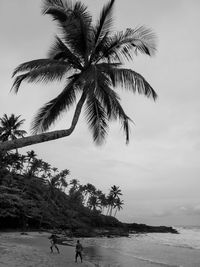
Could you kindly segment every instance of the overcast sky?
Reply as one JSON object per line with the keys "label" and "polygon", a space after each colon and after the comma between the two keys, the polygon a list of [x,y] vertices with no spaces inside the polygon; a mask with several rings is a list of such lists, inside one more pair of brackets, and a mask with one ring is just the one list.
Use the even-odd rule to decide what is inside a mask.
{"label": "overcast sky", "polygon": [[[159,97],[156,103],[144,97],[122,92],[122,103],[126,112],[133,120],[130,144],[126,146],[123,134],[118,123],[112,124],[106,144],[100,147],[95,146],[83,116],[72,136],[66,138],[21,149],[21,153],[34,149],[38,156],[61,170],[67,168],[72,172],[70,178],[79,179],[82,184],[92,183],[107,194],[109,187],[114,184],[122,188],[125,205],[118,218],[124,221],[154,224],[183,225],[198,225],[200,220],[200,118],[200,92],[199,88],[200,80],[199,70],[200,54],[199,44],[200,40],[199,30],[200,26],[200,0],[116,0],[115,11],[115,30],[133,28],[139,25],[146,25],[154,30],[158,38],[158,50],[156,56],[152,58],[138,56],[130,67],[143,75],[157,92]],[[13,82],[11,75],[14,68],[22,62],[45,57],[57,31],[54,22],[47,16],[41,16],[41,0],[0,0],[0,31],[1,35],[0,64],[0,117],[5,113],[9,114],[21,115],[26,121],[23,128],[29,131],[31,121],[38,108],[58,94],[62,88],[62,84],[55,83],[51,85],[23,83],[17,96],[9,92]],[[100,0],[83,0],[95,17],[106,1]],[[63,129],[69,126],[72,115],[72,111],[62,117],[52,129]]]}

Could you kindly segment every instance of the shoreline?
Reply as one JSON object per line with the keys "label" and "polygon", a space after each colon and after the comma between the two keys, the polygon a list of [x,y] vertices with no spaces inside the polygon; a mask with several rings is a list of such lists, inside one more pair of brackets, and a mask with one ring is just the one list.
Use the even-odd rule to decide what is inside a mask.
{"label": "shoreline", "polygon": [[[138,234],[133,235],[129,238],[119,238],[107,239],[106,237],[102,238],[79,238],[84,248],[83,259],[83,263],[75,263],[74,259],[75,255],[75,250],[74,245],[78,238],[73,238],[73,241],[68,245],[59,245],[60,255],[55,252],[51,255],[50,250],[50,243],[48,237],[52,234],[49,232],[40,232],[36,231],[32,232],[22,233],[17,231],[7,232],[0,232],[1,243],[0,244],[0,251],[1,255],[0,262],[0,267],[58,267],[74,267],[78,265],[85,267],[105,267],[112,266],[131,267],[135,266],[140,267],[166,266],[170,267],[189,266],[193,267],[200,266],[199,255],[199,248],[200,235],[196,236],[198,232],[179,229],[180,231],[180,235],[173,235],[164,233],[160,235],[152,233],[143,235]],[[191,244],[196,245],[194,250],[191,249]],[[198,242],[194,243],[194,235],[195,235]],[[185,245],[186,239],[188,242],[186,247]]]}

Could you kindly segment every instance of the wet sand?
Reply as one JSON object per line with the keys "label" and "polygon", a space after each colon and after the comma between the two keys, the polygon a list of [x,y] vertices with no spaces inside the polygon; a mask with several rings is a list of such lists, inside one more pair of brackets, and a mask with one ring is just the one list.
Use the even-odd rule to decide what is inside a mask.
{"label": "wet sand", "polygon": [[0,267],[33,267],[37,266],[44,267],[63,267],[65,266],[70,267],[74,267],[78,265],[83,267],[90,266],[95,266],[90,263],[83,260],[83,264],[78,261],[78,263],[74,263],[75,248],[70,246],[65,246],[59,245],[60,255],[56,252],[50,254],[50,242],[48,238],[50,235],[49,233],[29,232],[28,235],[22,235],[19,232],[5,233],[0,232]]}

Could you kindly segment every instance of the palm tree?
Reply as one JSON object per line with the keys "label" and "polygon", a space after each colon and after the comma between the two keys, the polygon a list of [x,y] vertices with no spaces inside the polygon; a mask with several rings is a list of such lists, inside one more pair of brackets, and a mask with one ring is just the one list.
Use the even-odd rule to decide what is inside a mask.
{"label": "palm tree", "polygon": [[119,197],[115,200],[114,207],[115,209],[116,207],[114,217],[116,217],[116,214],[118,210],[119,212],[122,208],[123,210],[122,205],[124,205],[123,199],[122,201]]}
{"label": "palm tree", "polygon": [[39,173],[42,169],[43,165],[43,161],[40,159],[34,158],[32,162],[29,170],[28,173],[29,176],[38,176]]}
{"label": "palm tree", "polygon": [[43,174],[43,178],[45,178],[49,175],[47,174],[51,172],[51,165],[50,164],[46,162],[42,162],[42,168]]}
{"label": "palm tree", "polygon": [[4,114],[2,118],[0,118],[0,141],[4,142],[10,140],[14,140],[20,137],[24,137],[24,136],[27,132],[24,130],[20,130],[20,128],[24,122],[25,121],[24,119],[20,120],[19,120],[21,116],[22,115],[16,116],[13,114],[11,114],[9,118],[7,115],[8,114]]}
{"label": "palm tree", "polygon": [[[9,140],[13,141],[20,137],[24,139],[24,135],[28,133],[24,130],[21,130],[20,128],[24,122],[26,120],[20,120],[21,115],[17,116],[16,116],[13,114],[11,114],[9,118],[7,115],[8,114],[4,114],[2,118],[0,118],[0,142],[5,142]],[[18,153],[17,147],[16,149],[16,153]]]}
{"label": "palm tree", "polygon": [[107,207],[108,205],[107,215],[112,216],[112,212],[115,201],[115,198],[113,194],[109,193],[107,197]]}
{"label": "palm tree", "polygon": [[92,210],[96,211],[97,207],[100,207],[100,201],[96,195],[91,195],[89,198],[88,203],[88,207]]}
{"label": "palm tree", "polygon": [[63,186],[64,190],[63,190],[65,193],[65,190],[68,186],[68,182],[66,180],[66,176],[70,174],[70,171],[67,169],[62,170],[59,174],[60,178],[61,189]]}
{"label": "palm tree", "polygon": [[90,183],[87,183],[85,186],[85,192],[84,203],[87,207],[88,203],[89,197],[95,194],[96,190],[96,187]]}
{"label": "palm tree", "polygon": [[[119,120],[122,124],[126,137],[127,144],[129,140],[129,123],[131,120],[122,107],[120,103],[120,98],[117,92],[118,87],[122,87],[133,92],[137,92],[155,100],[157,96],[156,93],[147,81],[138,73],[132,70],[123,67],[124,60],[128,61],[133,59],[133,55],[139,52],[149,56],[153,55],[155,51],[155,36],[150,29],[143,26],[118,32],[112,32],[111,28],[113,20],[112,15],[115,0],[111,0],[103,7],[98,22],[93,24],[91,15],[88,11],[86,6],[80,2],[59,0],[43,0],[44,4],[43,9],[43,14],[48,14],[57,22],[61,33],[60,37],[57,36],[54,43],[51,48],[47,58],[29,61],[18,66],[14,71],[13,76],[16,76],[13,85],[12,90],[17,93],[22,82],[49,82],[64,79],[65,85],[61,93],[41,107],[32,122],[32,136],[0,144],[0,150],[8,150],[57,139],[68,136],[73,132],[79,119],[79,117],[84,105],[86,120],[93,135],[93,139],[97,144],[101,144],[105,139],[107,135],[109,122],[112,120]],[[72,107],[78,100],[73,117],[70,128],[51,132],[46,132],[57,120],[62,113]]]}
{"label": "palm tree", "polygon": [[71,192],[77,191],[79,189],[79,185],[80,183],[78,179],[74,179],[70,180],[70,185],[72,185],[71,189],[70,187]]}
{"label": "palm tree", "polygon": [[121,194],[122,196],[121,189],[118,187],[120,186],[113,185],[111,188],[107,199],[109,207],[108,209],[110,217],[111,215],[112,217],[112,211],[115,205],[116,201],[119,197]]}
{"label": "palm tree", "polygon": [[113,185],[110,190],[110,194],[111,194],[115,197],[113,198],[118,198],[121,194],[122,196],[121,189],[118,187],[120,186]]}
{"label": "palm tree", "polygon": [[103,193],[102,193],[99,195],[98,196],[100,202],[102,215],[104,212],[104,208],[107,207],[108,204],[107,201],[106,195]]}
{"label": "palm tree", "polygon": [[27,159],[28,161],[26,169],[26,173],[28,174],[30,165],[37,156],[34,150],[30,150],[32,151],[27,151]]}

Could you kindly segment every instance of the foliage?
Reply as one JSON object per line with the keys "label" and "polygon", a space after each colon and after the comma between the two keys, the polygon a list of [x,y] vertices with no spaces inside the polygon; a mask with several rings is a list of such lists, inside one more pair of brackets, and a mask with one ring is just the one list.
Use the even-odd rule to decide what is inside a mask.
{"label": "foliage", "polygon": [[22,116],[16,116],[13,114],[11,114],[9,118],[7,115],[8,114],[4,114],[2,118],[0,118],[0,141],[4,142],[8,140],[14,140],[20,137],[24,137],[24,136],[27,132],[24,130],[20,130],[21,125],[23,124],[25,120],[20,120],[20,117]]}
{"label": "foliage", "polygon": [[[0,155],[0,214],[1,228],[9,227],[12,228],[26,227],[35,228],[42,228],[40,227],[50,228],[55,227],[65,229],[70,229],[74,231],[77,229],[88,229],[91,227],[102,227],[107,225],[109,227],[119,223],[115,218],[103,215],[104,208],[112,209],[117,207],[117,203],[121,190],[117,186],[112,186],[107,197],[101,190],[97,190],[95,186],[91,184],[81,185],[77,179],[66,180],[71,173],[67,168],[59,172],[57,168],[53,167],[48,163],[38,158],[33,150],[27,152],[25,156],[18,153],[5,153]],[[109,201],[109,195],[113,196],[112,204]],[[109,215],[113,214],[110,211]]]}

